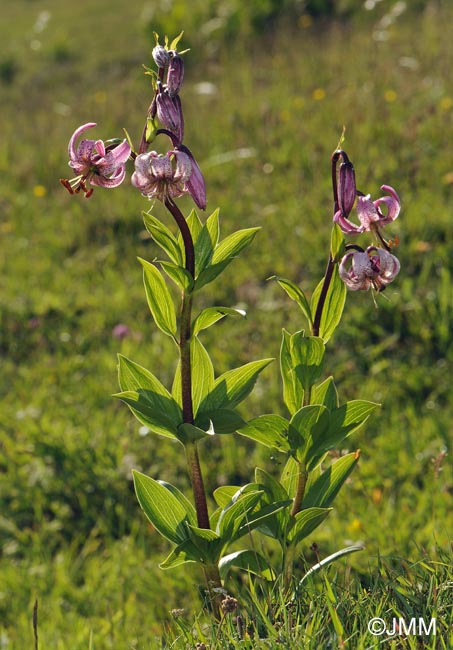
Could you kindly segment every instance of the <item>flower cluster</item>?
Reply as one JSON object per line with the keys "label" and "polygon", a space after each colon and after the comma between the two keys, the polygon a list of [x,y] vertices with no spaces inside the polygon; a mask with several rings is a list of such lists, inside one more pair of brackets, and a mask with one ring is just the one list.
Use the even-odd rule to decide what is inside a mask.
{"label": "flower cluster", "polygon": [[[344,234],[351,235],[372,233],[380,246],[371,245],[366,250],[356,245],[346,245],[347,252],[341,261],[339,267],[339,275],[350,290],[367,290],[372,287],[377,291],[382,291],[398,275],[400,268],[399,260],[391,253],[391,244],[382,236],[381,229],[391,223],[398,217],[401,205],[398,193],[390,186],[382,184],[381,189],[387,194],[373,202],[370,195],[365,195],[356,189],[356,185],[354,167],[343,150],[335,152],[332,160],[336,170],[337,161],[342,158],[334,188],[335,208],[333,220],[341,229]],[[354,207],[355,203],[359,225],[355,223],[348,218]]]}
{"label": "flower cluster", "polygon": [[[157,44],[153,51],[153,57],[158,69],[154,96],[149,110],[142,140],[137,154],[133,152],[127,140],[112,140],[108,141],[83,139],[76,145],[78,138],[87,130],[96,126],[93,121],[77,128],[70,139],[68,149],[70,166],[77,175],[71,179],[59,179],[63,186],[72,194],[79,193],[82,189],[87,199],[93,194],[93,188],[88,184],[105,188],[115,188],[122,183],[126,175],[126,163],[130,157],[135,160],[135,170],[130,181],[142,194],[150,199],[157,199],[165,203],[188,193],[200,209],[206,209],[206,191],[205,180],[198,164],[189,148],[183,144],[184,132],[184,120],[179,92],[184,78],[184,64],[182,56],[175,50]],[[160,128],[151,131],[154,136],[163,134],[170,138],[173,148],[165,154],[160,154],[155,151],[148,152],[147,124],[150,119],[157,120]]]}
{"label": "flower cluster", "polygon": [[[181,55],[174,49],[167,49],[158,43],[153,50],[153,58],[158,68],[155,95],[150,108],[150,118],[156,118],[162,128],[157,130],[156,134],[166,134],[172,141],[173,149],[164,155],[155,152],[145,153],[147,142],[142,140],[140,152],[135,161],[135,171],[132,177],[132,184],[150,199],[156,198],[164,202],[188,193],[200,209],[206,209],[206,188],[204,178],[197,162],[189,149],[183,144],[184,132],[184,120],[179,92],[184,78],[184,63]],[[166,83],[162,83],[166,75]]]}

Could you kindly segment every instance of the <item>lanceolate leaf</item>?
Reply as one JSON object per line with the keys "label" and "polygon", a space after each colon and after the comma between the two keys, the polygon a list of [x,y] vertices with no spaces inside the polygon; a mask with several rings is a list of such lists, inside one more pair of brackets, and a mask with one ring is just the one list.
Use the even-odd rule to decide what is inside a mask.
{"label": "lanceolate leaf", "polygon": [[289,280],[278,276],[274,276],[270,279],[275,279],[283,289],[284,289],[288,296],[298,304],[307,320],[310,326],[312,326],[312,317],[309,304],[306,298],[304,293],[300,287]]}
{"label": "lanceolate leaf", "polygon": [[292,415],[302,407],[304,396],[304,390],[302,385],[294,370],[294,366],[291,355],[291,334],[284,329],[282,330],[282,342],[280,352],[280,366],[283,383],[283,399],[289,411]]}
{"label": "lanceolate leaf", "polygon": [[311,396],[311,404],[321,404],[330,410],[333,410],[338,407],[338,395],[332,375],[323,382],[312,387]]}
{"label": "lanceolate leaf", "polygon": [[331,511],[331,508],[318,508],[314,507],[302,510],[295,515],[295,523],[288,535],[288,541],[297,544],[305,538],[318,527]]}
{"label": "lanceolate leaf", "polygon": [[144,282],[146,295],[149,307],[157,326],[166,334],[175,338],[177,333],[176,313],[172,297],[164,280],[158,269],[152,264],[140,258],[139,258],[144,270]]}
{"label": "lanceolate leaf", "polygon": [[238,429],[238,433],[254,440],[269,447],[274,448],[280,451],[289,451],[290,447],[287,434],[289,423],[284,417],[272,414],[257,417],[248,422],[246,425]]}
{"label": "lanceolate leaf", "polygon": [[244,427],[246,423],[242,418],[235,410],[223,408],[224,409],[215,409],[207,413],[199,413],[195,420],[195,424],[205,431],[210,427],[212,430],[212,434],[226,434],[233,433]]}
{"label": "lanceolate leaf", "polygon": [[302,504],[303,508],[314,507],[329,507],[334,500],[340,489],[351,473],[358,462],[361,453],[358,451],[346,455],[338,459],[313,481],[308,480]]}
{"label": "lanceolate leaf", "polygon": [[251,391],[260,373],[274,359],[264,359],[246,364],[238,368],[228,371],[217,378],[215,381],[213,389],[208,393],[200,407],[200,412],[208,412],[214,409],[225,408],[233,408],[243,401]]}
{"label": "lanceolate leaf", "polygon": [[123,392],[116,396],[127,403],[138,419],[152,430],[163,435],[175,437],[178,425],[182,422],[182,412],[180,407],[169,392],[151,372],[120,354],[118,358],[119,383]]}
{"label": "lanceolate leaf", "polygon": [[145,226],[155,242],[165,251],[174,264],[181,266],[184,264],[184,256],[176,238],[170,230],[160,221],[149,213],[144,212],[143,215]]}
{"label": "lanceolate leaf", "polygon": [[195,243],[195,260],[196,264],[195,269],[195,276],[197,277],[201,271],[205,269],[210,262],[214,251],[214,249],[218,242],[219,233],[218,214],[218,210],[216,210],[207,220],[200,232]]}
{"label": "lanceolate leaf", "polygon": [[227,237],[219,243],[214,252],[211,263],[216,264],[228,259],[232,259],[237,256],[240,252],[250,244],[254,238],[256,234],[260,229],[259,227],[250,228],[237,231]]}
{"label": "lanceolate leaf", "polygon": [[235,568],[257,575],[267,580],[273,581],[277,578],[276,574],[265,558],[253,550],[242,550],[230,554],[222,558],[219,563],[219,570],[221,579],[225,580],[232,569]]}
{"label": "lanceolate leaf", "polygon": [[334,261],[340,262],[344,254],[345,250],[345,239],[342,231],[338,224],[335,223],[333,226],[331,236],[331,256]]}
{"label": "lanceolate leaf", "polygon": [[[338,267],[336,264],[334,270],[329,288],[327,292],[326,300],[323,308],[319,331],[319,336],[323,339],[325,343],[330,339],[341,319],[342,314],[346,298],[346,287],[338,273]],[[322,288],[323,282],[322,280],[316,288],[312,296],[311,303],[311,311],[315,315]]]}
{"label": "lanceolate leaf", "polygon": [[290,498],[294,498],[296,493],[300,468],[299,463],[290,455],[281,475],[280,482],[282,486],[286,491]]}
{"label": "lanceolate leaf", "polygon": [[194,284],[193,278],[190,274],[184,267],[171,263],[173,262],[160,261],[159,259],[158,263],[167,275],[177,286],[183,290],[188,291],[192,291]]}
{"label": "lanceolate leaf", "polygon": [[363,400],[353,400],[330,412],[330,419],[328,431],[323,435],[318,437],[315,443],[311,448],[307,460],[309,470],[313,469],[322,459],[324,454],[337,446],[347,437],[353,432],[363,425],[369,416],[380,405]]}
{"label": "lanceolate leaf", "polygon": [[291,336],[291,357],[295,372],[305,391],[309,391],[313,385],[321,376],[325,351],[325,345],[323,341],[320,337],[310,336],[305,336],[303,332],[298,332]]}
{"label": "lanceolate leaf", "polygon": [[225,307],[210,307],[203,310],[196,318],[193,324],[192,329],[193,335],[197,335],[201,330],[209,328],[213,324],[227,315],[246,317],[246,312],[243,310]]}
{"label": "lanceolate leaf", "polygon": [[185,507],[172,492],[157,481],[133,469],[133,475],[135,490],[139,503],[148,519],[159,532],[163,536],[173,543],[179,544],[189,538],[187,529],[188,515]]}
{"label": "lanceolate leaf", "polygon": [[238,231],[221,241],[214,250],[209,265],[205,265],[205,268],[200,271],[195,283],[195,290],[199,290],[206,284],[213,281],[233,260],[242,250],[250,244],[259,228],[251,228]]}

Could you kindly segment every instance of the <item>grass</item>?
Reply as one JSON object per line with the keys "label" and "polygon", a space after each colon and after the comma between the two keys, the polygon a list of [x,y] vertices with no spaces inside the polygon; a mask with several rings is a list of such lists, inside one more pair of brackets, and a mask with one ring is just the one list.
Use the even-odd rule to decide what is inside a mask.
{"label": "grass", "polygon": [[[431,3],[419,12],[409,9],[383,31],[378,21],[392,4],[383,2],[375,11],[325,23],[306,18],[293,26],[229,41],[211,35],[204,49],[198,32],[187,32],[183,45],[191,46],[183,95],[188,141],[206,174],[210,210],[220,204],[223,233],[258,224],[263,227],[249,255],[235,261],[234,273],[205,292],[202,303],[234,305],[248,309],[247,322],[222,323],[204,337],[218,373],[252,359],[278,355],[281,326],[293,331],[303,326],[294,305],[266,277],[283,274],[310,290],[323,272],[330,229],[329,156],[346,124],[346,150],[355,164],[359,185],[377,197],[381,183],[392,183],[402,195],[404,210],[395,226],[403,272],[375,308],[369,295],[349,295],[344,320],[330,345],[329,365],[345,400],[358,396],[383,403],[381,411],[349,444],[362,449],[361,463],[337,501],[334,512],[302,551],[308,565],[317,561],[308,546],[315,541],[322,557],[353,541],[367,546],[308,585],[293,619],[256,621],[256,609],[235,583],[227,586],[239,596],[241,616],[255,627],[253,641],[244,637],[241,647],[378,647],[365,628],[369,616],[439,616],[438,634],[426,647],[449,648],[451,641],[451,495],[453,488],[451,459],[452,265],[452,159],[453,97],[450,80],[452,10],[446,3]],[[5,5],[0,38],[5,45],[0,63],[2,142],[0,154],[2,299],[0,323],[1,376],[0,381],[0,534],[2,542],[0,573],[0,648],[32,647],[32,609],[38,597],[40,647],[61,649],[114,648],[143,648],[187,646],[181,624],[169,617],[169,609],[186,608],[189,634],[212,645],[214,635],[194,596],[200,578],[195,571],[162,572],[157,568],[169,549],[147,527],[132,493],[131,467],[188,488],[178,446],[143,435],[127,410],[109,397],[116,389],[116,352],[120,352],[151,368],[168,385],[176,365],[173,350],[153,327],[148,314],[136,255],[150,259],[157,253],[144,234],[139,212],[149,206],[125,184],[113,193],[97,190],[90,201],[68,197],[57,181],[67,173],[65,146],[76,125],[97,120],[99,137],[119,134],[124,125],[137,140],[149,100],[149,87],[139,65],[150,58],[149,28],[141,1],[62,4],[24,1]],[[208,488],[250,480],[255,464],[277,471],[283,461],[237,436],[209,442],[201,452]],[[269,409],[284,412],[277,366],[267,369],[247,404],[247,418]],[[238,642],[236,627],[227,619],[216,642],[219,649]],[[192,24],[187,13],[168,18],[169,34]],[[132,333],[120,342],[111,335],[114,326],[124,321]],[[417,647],[417,638],[390,640],[394,647]],[[200,94],[201,82],[213,83],[212,94]]]}

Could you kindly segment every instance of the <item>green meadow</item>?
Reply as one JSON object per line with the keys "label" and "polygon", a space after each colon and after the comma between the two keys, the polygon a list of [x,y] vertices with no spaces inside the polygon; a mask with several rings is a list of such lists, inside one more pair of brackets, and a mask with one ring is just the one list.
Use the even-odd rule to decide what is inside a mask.
{"label": "green meadow", "polygon": [[[249,2],[189,2],[3,0],[0,25],[0,571],[0,650],[151,650],[155,648],[194,648],[197,641],[211,648],[453,648],[453,389],[453,151],[453,6],[447,1]],[[168,481],[191,495],[180,445],[148,433],[113,395],[117,390],[117,352],[151,369],[168,386],[177,365],[174,347],[151,322],[137,256],[153,261],[158,251],[144,228],[141,212],[151,206],[127,181],[114,191],[96,189],[90,200],[68,194],[58,180],[69,175],[67,144],[74,130],[84,122],[98,122],[93,138],[123,137],[124,127],[138,146],[152,90],[142,64],[152,66],[153,30],[174,37],[183,29],[186,70],[182,94],[188,143],[207,178],[208,215],[220,206],[222,236],[241,228],[262,227],[248,252],[233,262],[232,271],[205,288],[196,306],[229,305],[248,311],[246,320],[225,319],[201,336],[218,374],[252,360],[278,356],[283,326],[292,332],[307,327],[298,308],[269,277],[278,274],[298,283],[309,296],[325,270],[332,220],[330,157],[345,129],[344,148],[355,165],[358,187],[378,199],[383,183],[396,188],[402,200],[402,213],[390,228],[402,269],[396,280],[374,300],[370,292],[349,292],[342,322],[328,346],[325,375],[333,374],[344,399],[363,398],[383,405],[340,453],[360,450],[360,463],[339,495],[327,520],[307,539],[297,568],[301,575],[319,559],[353,543],[366,546],[308,581],[297,625],[288,620],[239,639],[230,619],[217,631],[202,612],[201,577],[195,568],[158,569],[170,547],[147,523],[134,494],[131,469]],[[252,481],[256,465],[278,475],[285,459],[239,435],[214,436],[200,448],[207,489]],[[267,367],[242,409],[245,420],[267,412],[285,413],[278,362]],[[437,635],[424,640],[416,635],[391,639],[369,635],[366,623],[374,616],[437,619]],[[248,577],[225,584],[234,596],[248,583]],[[160,204],[152,212],[173,228]],[[38,605],[37,642],[32,623],[35,601]],[[126,324],[127,336],[117,339],[114,327]],[[174,620],[170,611],[184,608],[186,618]],[[179,202],[186,215],[193,207],[186,197]],[[240,601],[243,617],[256,605]]]}

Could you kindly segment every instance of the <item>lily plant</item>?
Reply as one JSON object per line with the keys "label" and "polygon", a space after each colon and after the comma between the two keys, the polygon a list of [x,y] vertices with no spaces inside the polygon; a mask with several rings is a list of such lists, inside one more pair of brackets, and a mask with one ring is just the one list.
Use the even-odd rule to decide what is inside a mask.
{"label": "lily plant", "polygon": [[[174,342],[178,362],[172,386],[165,386],[156,375],[137,362],[119,355],[119,399],[128,405],[134,416],[156,436],[179,441],[184,452],[192,489],[192,499],[169,482],[132,471],[138,501],[150,523],[172,545],[168,557],[159,565],[165,570],[191,562],[201,567],[212,612],[219,618],[224,582],[233,569],[244,570],[271,582],[281,578],[288,594],[296,581],[295,566],[301,544],[329,515],[335,497],[359,461],[358,449],[336,458],[330,452],[343,448],[345,440],[366,422],[379,405],[363,399],[342,402],[333,378],[325,370],[326,346],[341,321],[347,289],[381,291],[399,274],[400,266],[381,230],[398,218],[401,202],[393,187],[382,185],[387,195],[374,201],[356,188],[355,170],[344,149],[335,149],[331,161],[333,199],[331,243],[324,276],[308,298],[301,286],[283,276],[273,278],[301,310],[305,326],[293,334],[283,329],[279,355],[285,413],[271,413],[248,419],[240,406],[252,390],[259,375],[274,361],[270,358],[255,360],[217,376],[210,356],[199,335],[224,317],[244,317],[244,311],[228,306],[214,306],[197,310],[197,297],[204,287],[217,279],[252,242],[259,229],[251,226],[220,238],[219,209],[202,220],[194,209],[185,217],[178,204],[178,198],[188,194],[201,212],[207,207],[205,178],[194,156],[184,142],[184,117],[180,95],[184,77],[184,52],[177,52],[180,37],[160,44],[157,35],[153,55],[156,69],[147,71],[152,80],[153,94],[137,150],[129,140],[82,140],[76,149],[76,140],[96,124],[91,122],[77,128],[69,141],[69,164],[78,176],[61,182],[73,194],[82,190],[89,199],[95,186],[109,189],[118,186],[125,179],[127,159],[134,163],[131,185],[153,204],[143,214],[145,226],[164,256],[151,262],[140,258],[147,302],[156,327]],[[247,485],[221,485],[212,491],[217,507],[210,513],[200,460],[203,442],[210,437],[238,434],[277,451],[286,460],[280,477],[258,467]],[[273,563],[250,542],[251,534],[273,537],[280,546],[280,556]],[[152,213],[155,202],[161,203],[174,221],[174,230]],[[345,236],[372,236],[366,248],[345,241]],[[171,144],[164,155],[149,148],[158,138]],[[176,302],[167,285],[170,281],[180,290]],[[360,226],[349,219],[355,207]]]}

